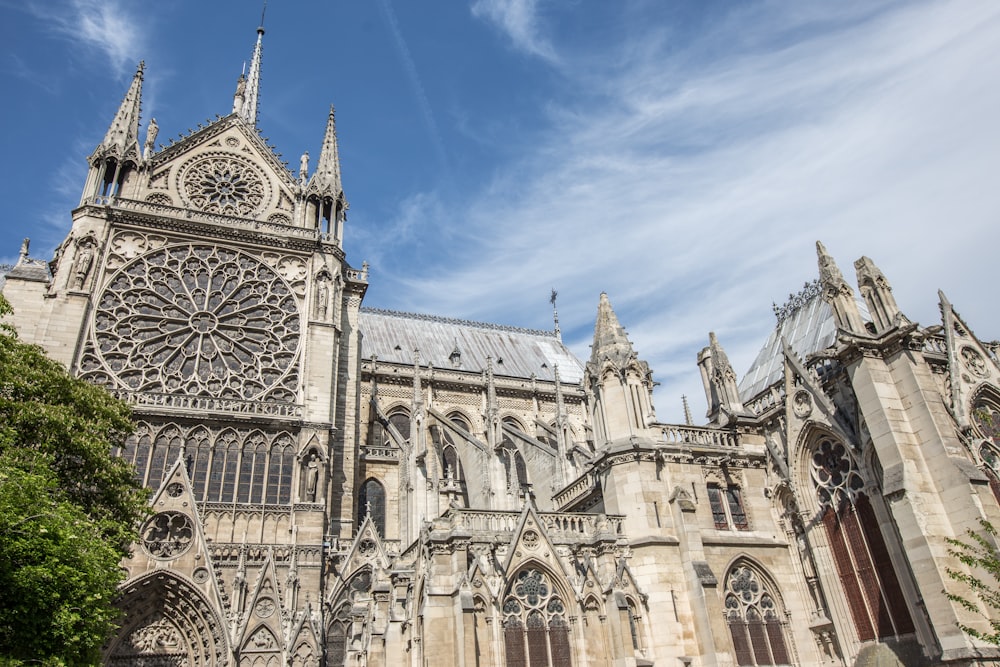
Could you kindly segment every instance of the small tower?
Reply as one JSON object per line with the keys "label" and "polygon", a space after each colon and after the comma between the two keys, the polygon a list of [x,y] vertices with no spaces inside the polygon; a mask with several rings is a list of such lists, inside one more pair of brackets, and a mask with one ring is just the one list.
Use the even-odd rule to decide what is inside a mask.
{"label": "small tower", "polygon": [[709,332],[710,343],[698,356],[698,363],[705,389],[708,408],[707,416],[711,423],[724,426],[731,422],[732,418],[746,413],[738,392],[736,375],[727,357],[714,332]]}
{"label": "small tower", "polygon": [[605,293],[601,293],[590,360],[585,366],[585,383],[588,390],[593,396],[595,439],[598,446],[618,440],[643,435],[648,424],[655,419],[652,401],[652,374],[647,362],[639,360]]}
{"label": "small tower", "polygon": [[320,155],[314,172],[308,182],[306,188],[305,227],[318,228],[339,246],[343,236],[343,224],[349,206],[343,191],[341,181],[341,172],[337,140],[334,108],[331,104],[326,130]]}
{"label": "small tower", "polygon": [[859,290],[867,305],[876,334],[880,334],[892,328],[905,318],[899,309],[892,294],[892,288],[882,272],[869,257],[863,256],[855,262]]}
{"label": "small tower", "polygon": [[852,334],[865,334],[866,330],[856,303],[853,290],[843,277],[833,258],[829,255],[821,242],[817,241],[816,246],[817,250],[819,274],[822,290],[823,299],[829,303],[834,313],[838,328]]}
{"label": "small tower", "polygon": [[140,62],[129,88],[103,140],[88,159],[90,169],[82,195],[80,205],[93,201],[97,198],[119,196],[142,161],[142,154],[138,139],[144,63]]}

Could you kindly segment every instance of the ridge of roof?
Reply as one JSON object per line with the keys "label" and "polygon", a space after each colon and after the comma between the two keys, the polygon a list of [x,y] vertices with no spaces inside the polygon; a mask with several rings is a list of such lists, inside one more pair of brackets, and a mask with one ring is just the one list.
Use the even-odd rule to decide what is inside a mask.
{"label": "ridge of roof", "polygon": [[400,311],[371,307],[361,307],[360,312],[365,313],[439,323],[479,328],[482,329],[547,337],[557,339],[556,334],[552,331],[533,329],[493,323],[468,320],[463,319]]}

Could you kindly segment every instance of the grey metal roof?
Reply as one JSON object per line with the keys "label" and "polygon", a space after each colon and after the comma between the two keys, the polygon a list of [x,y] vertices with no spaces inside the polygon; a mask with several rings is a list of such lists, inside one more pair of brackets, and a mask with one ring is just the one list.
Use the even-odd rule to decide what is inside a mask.
{"label": "grey metal roof", "polygon": [[[831,306],[819,295],[814,295],[800,307],[782,320],[772,332],[750,368],[739,384],[739,391],[742,401],[747,402],[758,395],[782,377],[784,365],[781,338],[785,339],[793,350],[803,359],[808,355],[831,347],[836,341],[836,324]],[[864,303],[859,301],[858,306],[864,319],[868,319],[868,313]]]}
{"label": "grey metal roof", "polygon": [[[362,307],[360,315],[363,358],[370,359],[374,354],[383,362],[413,364],[413,350],[419,350],[421,365],[431,364],[438,368],[482,373],[486,368],[488,356],[492,358],[494,374],[501,376],[529,378],[533,374],[540,380],[554,380],[554,367],[558,364],[561,382],[577,385],[583,378],[583,365],[552,332]],[[457,349],[458,356],[454,362],[451,357]]]}
{"label": "grey metal roof", "polygon": [[48,263],[40,259],[33,259],[23,258],[11,269],[6,274],[6,278],[17,278],[31,281],[42,282],[47,282],[51,277],[49,270]]}

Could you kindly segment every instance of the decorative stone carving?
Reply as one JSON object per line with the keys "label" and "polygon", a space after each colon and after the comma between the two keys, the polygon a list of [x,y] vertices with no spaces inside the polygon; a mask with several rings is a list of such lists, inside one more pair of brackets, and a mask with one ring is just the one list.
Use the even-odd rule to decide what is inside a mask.
{"label": "decorative stone carving", "polygon": [[[284,389],[271,397],[293,401],[298,379],[290,372],[297,358],[300,334],[297,300],[285,282],[270,267],[238,251],[202,245],[182,245],[164,248],[136,257],[113,276],[99,299],[93,327],[97,354],[113,375],[126,389],[165,393],[181,391],[194,395],[261,400],[269,389]],[[123,252],[131,239],[117,237]]]}
{"label": "decorative stone carving", "polygon": [[266,195],[264,179],[255,166],[241,157],[227,155],[207,157],[196,161],[185,169],[180,176],[181,192],[191,206],[203,211],[235,216],[252,216],[260,211]]}
{"label": "decorative stone carving", "polygon": [[841,500],[847,498],[853,499],[857,493],[863,490],[864,482],[855,468],[854,461],[843,444],[826,439],[821,441],[813,455],[811,473],[817,488],[817,492],[820,503],[838,506]]}
{"label": "decorative stone carving", "polygon": [[793,412],[798,418],[803,419],[808,418],[811,414],[813,410],[812,399],[808,391],[804,390],[799,390],[794,395],[792,401]]}
{"label": "decorative stone carving", "polygon": [[966,346],[961,348],[960,354],[967,368],[973,373],[979,377],[988,377],[989,373],[984,359],[978,351],[970,347]]}
{"label": "decorative stone carving", "polygon": [[261,618],[265,618],[269,617],[274,613],[276,606],[273,599],[265,597],[258,600],[254,608],[254,611],[257,616]]}
{"label": "decorative stone carving", "polygon": [[193,526],[188,516],[178,512],[163,512],[155,515],[148,520],[141,531],[141,543],[147,554],[154,558],[161,559],[170,559],[181,555],[189,549],[192,543],[193,533]]}
{"label": "decorative stone carving", "polygon": [[72,269],[73,288],[82,289],[89,275],[93,265],[95,254],[96,241],[92,237],[88,236],[80,240],[77,245],[77,250]]}

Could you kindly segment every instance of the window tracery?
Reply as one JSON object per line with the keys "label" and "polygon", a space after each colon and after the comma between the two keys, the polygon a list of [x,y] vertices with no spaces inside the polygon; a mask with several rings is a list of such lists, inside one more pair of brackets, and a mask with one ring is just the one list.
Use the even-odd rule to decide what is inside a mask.
{"label": "window tracery", "polygon": [[[135,391],[168,393],[175,392],[211,397],[292,402],[295,398],[300,327],[297,300],[284,280],[265,264],[245,254],[228,249],[201,245],[182,245],[159,249],[131,260],[113,276],[100,297],[94,320],[94,348],[101,365],[125,388]],[[92,363],[83,363],[84,375],[100,380],[104,374]]]}
{"label": "window tracery", "polygon": [[502,606],[506,661],[507,667],[543,666],[548,667],[570,667],[571,655],[566,608],[547,575],[534,568],[525,568],[516,575]]}
{"label": "window tracery", "polygon": [[727,578],[725,604],[726,614],[738,665],[786,665],[791,663],[785,637],[785,630],[776,601],[757,573],[745,565],[734,567]]}
{"label": "window tracery", "polygon": [[842,590],[846,596],[859,639],[865,641],[913,633],[914,626],[875,513],[867,494],[864,481],[853,458],[844,444],[824,437],[814,447],[811,464],[811,473],[821,510],[821,516],[832,550]]}
{"label": "window tracery", "polygon": [[972,413],[973,420],[981,436],[986,439],[980,444],[978,452],[983,469],[987,476],[991,490],[996,500],[1000,503],[1000,410],[993,401],[983,397],[975,402]]}
{"label": "window tracery", "polygon": [[386,494],[383,485],[377,480],[371,477],[362,485],[358,499],[358,514],[357,523],[359,527],[366,517],[370,515],[373,524],[380,536],[385,537]]}
{"label": "window tracery", "polygon": [[196,161],[186,168],[180,176],[182,193],[193,207],[208,212],[237,216],[250,216],[260,211],[266,195],[264,179],[258,170],[248,161],[236,156],[211,156]]}

